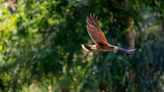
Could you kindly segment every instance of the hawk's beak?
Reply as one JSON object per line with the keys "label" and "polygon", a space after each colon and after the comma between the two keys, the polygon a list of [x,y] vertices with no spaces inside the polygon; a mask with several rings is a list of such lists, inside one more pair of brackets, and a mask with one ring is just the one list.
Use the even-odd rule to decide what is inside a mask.
{"label": "hawk's beak", "polygon": [[81,43],[82,48],[86,51],[90,51],[82,44]]}

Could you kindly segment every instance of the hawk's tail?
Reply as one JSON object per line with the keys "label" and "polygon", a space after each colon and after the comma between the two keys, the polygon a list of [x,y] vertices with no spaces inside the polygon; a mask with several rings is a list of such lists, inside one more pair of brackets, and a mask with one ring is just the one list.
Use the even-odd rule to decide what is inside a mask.
{"label": "hawk's tail", "polygon": [[134,53],[135,55],[135,49],[126,50],[126,49],[118,47],[120,48],[118,50],[124,53],[133,55]]}
{"label": "hawk's tail", "polygon": [[97,49],[96,46],[97,45],[91,45],[83,44],[81,45],[84,50],[89,51],[93,51]]}

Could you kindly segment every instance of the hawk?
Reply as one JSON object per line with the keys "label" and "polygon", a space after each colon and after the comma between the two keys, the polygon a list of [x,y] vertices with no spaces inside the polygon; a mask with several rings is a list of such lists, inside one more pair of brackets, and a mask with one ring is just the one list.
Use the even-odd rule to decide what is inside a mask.
{"label": "hawk", "polygon": [[92,15],[88,16],[87,15],[86,24],[87,22],[86,28],[87,26],[87,31],[90,37],[93,41],[95,44],[93,45],[82,44],[82,48],[87,51],[98,51],[102,52],[117,51],[121,51],[127,54],[133,54],[135,50],[136,49],[132,49],[128,50],[118,46],[112,45],[108,43],[106,38],[104,34],[101,30],[98,23],[97,18],[99,17]]}

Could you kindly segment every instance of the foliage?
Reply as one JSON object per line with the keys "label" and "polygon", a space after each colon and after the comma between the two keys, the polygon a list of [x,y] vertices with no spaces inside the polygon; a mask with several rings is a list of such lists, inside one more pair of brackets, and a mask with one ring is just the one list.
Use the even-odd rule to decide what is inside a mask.
{"label": "foliage", "polygon": [[[164,34],[163,29],[163,20],[164,9],[162,5],[162,0],[132,0],[134,1],[126,0],[50,0],[18,0],[17,5],[17,12],[11,13],[8,8],[8,4],[3,1],[5,0],[0,0],[1,3],[0,8],[0,78],[0,91],[5,92],[46,92],[51,89],[54,92],[94,92],[98,91],[117,92],[159,92],[164,90],[164,54],[163,56],[164,48],[164,42],[163,38]],[[81,48],[81,43],[92,43],[87,33],[85,25],[86,25],[85,19],[91,12],[99,17],[99,23],[108,40],[112,44],[119,45],[123,47],[128,47],[128,43],[125,36],[128,31],[136,31],[136,54],[133,56],[128,56],[118,52],[117,53],[113,52],[104,53],[98,52],[92,53],[84,52]],[[129,18],[134,19],[134,26],[130,27]]]}

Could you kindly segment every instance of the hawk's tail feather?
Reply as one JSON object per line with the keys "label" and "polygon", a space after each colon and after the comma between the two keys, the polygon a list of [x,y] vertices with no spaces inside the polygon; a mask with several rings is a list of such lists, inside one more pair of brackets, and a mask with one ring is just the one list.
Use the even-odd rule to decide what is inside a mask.
{"label": "hawk's tail feather", "polygon": [[119,48],[118,50],[124,53],[133,55],[134,53],[135,55],[135,49],[133,49],[127,50],[123,48]]}

